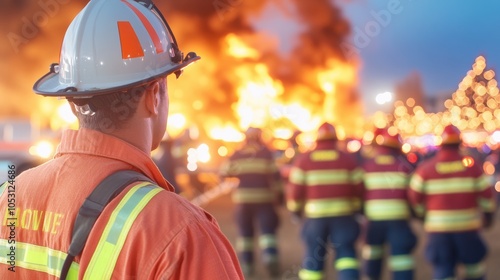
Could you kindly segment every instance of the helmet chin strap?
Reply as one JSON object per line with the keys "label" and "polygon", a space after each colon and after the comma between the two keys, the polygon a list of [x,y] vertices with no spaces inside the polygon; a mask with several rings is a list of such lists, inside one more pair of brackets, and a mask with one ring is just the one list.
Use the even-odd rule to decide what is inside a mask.
{"label": "helmet chin strap", "polygon": [[96,111],[91,101],[91,98],[67,98],[68,100],[69,101],[73,103],[75,107],[75,110],[79,112],[80,114],[85,115],[91,116],[95,115]]}

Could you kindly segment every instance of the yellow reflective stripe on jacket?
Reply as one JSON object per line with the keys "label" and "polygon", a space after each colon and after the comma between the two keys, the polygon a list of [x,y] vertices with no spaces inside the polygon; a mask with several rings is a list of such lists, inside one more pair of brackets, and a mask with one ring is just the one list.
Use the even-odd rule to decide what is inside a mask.
{"label": "yellow reflective stripe on jacket", "polygon": [[461,210],[430,210],[427,212],[424,226],[426,230],[439,232],[444,231],[454,231],[471,230],[478,229],[481,224],[481,219],[478,211],[474,208],[469,209]]}
{"label": "yellow reflective stripe on jacket", "polygon": [[85,272],[84,279],[110,279],[119,255],[134,221],[147,204],[155,195],[159,193],[162,189],[148,183],[142,183],[131,188],[113,211],[101,237],[94,253]]}
{"label": "yellow reflective stripe on jacket", "polygon": [[478,190],[476,184],[475,178],[450,178],[448,179],[438,179],[428,180],[426,189],[424,193],[431,194],[443,194],[452,193],[477,192]]}
{"label": "yellow reflective stripe on jacket", "polygon": [[311,218],[330,217],[337,216],[348,215],[352,214],[353,210],[352,203],[349,198],[338,198],[334,199],[312,199],[307,201],[305,205],[304,210],[305,216]]}
{"label": "yellow reflective stripe on jacket", "polygon": [[317,151],[313,151],[310,153],[310,157],[311,161],[315,162],[326,161],[334,161],[338,159],[339,155],[339,154],[337,151],[333,150],[315,150]]}
{"label": "yellow reflective stripe on jacket", "polygon": [[273,172],[277,172],[277,167],[268,159],[250,158],[241,159],[235,160],[231,163],[230,172],[231,175],[238,175],[251,173],[268,174]]}
{"label": "yellow reflective stripe on jacket", "polygon": [[[10,246],[15,246],[16,251],[15,262],[16,267],[19,267],[27,269],[46,273],[50,275],[59,277],[67,254],[64,252],[45,247],[22,242],[17,242],[14,244],[9,244],[8,240],[0,239],[0,263],[8,265],[9,258]],[[68,272],[67,279],[78,279],[79,264],[73,261]]]}
{"label": "yellow reflective stripe on jacket", "polygon": [[351,173],[347,170],[340,169],[342,170],[322,170],[306,171],[306,185],[310,186],[319,185],[343,184],[347,184],[351,182],[350,174]]}
{"label": "yellow reflective stripe on jacket", "polygon": [[405,173],[399,172],[370,172],[364,174],[364,182],[366,189],[370,190],[387,189],[405,189],[408,182],[408,177]]}
{"label": "yellow reflective stripe on jacket", "polygon": [[390,220],[405,219],[410,217],[409,207],[405,200],[397,199],[377,199],[375,200],[369,200],[365,201],[365,214],[369,220]]}
{"label": "yellow reflective stripe on jacket", "polygon": [[264,203],[273,202],[275,199],[275,192],[269,189],[257,188],[238,188],[233,192],[232,197],[233,202],[238,203]]}

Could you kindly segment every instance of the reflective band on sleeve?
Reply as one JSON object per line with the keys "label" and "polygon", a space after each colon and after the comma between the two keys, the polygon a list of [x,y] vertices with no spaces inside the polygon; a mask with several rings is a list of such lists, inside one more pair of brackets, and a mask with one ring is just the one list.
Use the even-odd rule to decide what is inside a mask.
{"label": "reflective band on sleeve", "polygon": [[[61,270],[67,254],[63,252],[46,247],[31,244],[22,242],[16,242],[15,244],[16,248],[15,263],[17,267],[19,267],[27,269],[46,273],[50,275],[60,277]],[[8,244],[8,240],[0,239],[0,263],[8,265],[8,256],[11,244]],[[67,277],[69,280],[78,278],[79,264],[75,262],[73,262],[70,267]]]}
{"label": "reflective band on sleeve", "polygon": [[408,177],[405,173],[401,172],[367,172],[364,177],[365,188],[368,190],[389,189],[405,189],[408,182]]}
{"label": "reflective band on sleeve", "polygon": [[251,237],[238,237],[236,241],[236,248],[238,252],[254,251],[253,250],[254,245],[253,241],[253,238]]}
{"label": "reflective band on sleeve", "polygon": [[289,179],[290,183],[298,185],[302,185],[305,184],[306,177],[305,172],[301,169],[297,167],[292,167],[290,172]]}
{"label": "reflective band on sleeve", "polygon": [[495,201],[492,199],[478,198],[479,205],[484,212],[494,212],[495,208]]}
{"label": "reflective band on sleeve", "polygon": [[351,183],[356,184],[358,184],[362,182],[363,181],[364,173],[363,169],[359,168],[357,168],[352,171],[351,172]]}
{"label": "reflective band on sleeve", "polygon": [[299,272],[299,278],[302,280],[319,280],[323,279],[323,272],[321,271],[314,271],[305,269],[301,269]]}
{"label": "reflective band on sleeve", "polygon": [[476,179],[477,190],[480,191],[484,191],[484,190],[489,188],[491,184],[490,185],[490,181],[489,176],[488,176],[484,174],[482,175]]}
{"label": "reflective band on sleeve", "polygon": [[424,182],[422,178],[422,177],[417,174],[416,174],[412,176],[410,182],[410,188],[413,190],[418,193],[422,193],[425,189]]}
{"label": "reflective band on sleeve", "polygon": [[161,188],[151,185],[147,185],[150,183],[142,183],[131,188],[113,211],[100,239],[95,251],[85,272],[84,279],[110,279],[118,258],[127,236],[135,220],[139,214],[153,197],[161,191]]}
{"label": "reflective band on sleeve", "polygon": [[358,269],[358,260],[354,258],[344,257],[346,258],[339,258],[335,263],[335,268],[338,270],[357,269]]}

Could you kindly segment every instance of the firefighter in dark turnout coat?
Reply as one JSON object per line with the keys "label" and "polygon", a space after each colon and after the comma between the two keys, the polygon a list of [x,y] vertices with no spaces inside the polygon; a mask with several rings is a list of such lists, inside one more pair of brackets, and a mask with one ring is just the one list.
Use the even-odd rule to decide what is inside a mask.
{"label": "firefighter in dark turnout coat", "polygon": [[335,252],[335,267],[338,273],[338,279],[359,279],[358,262],[355,247],[355,242],[359,234],[359,226],[353,215],[360,209],[361,193],[361,169],[357,167],[356,157],[338,149],[335,128],[330,123],[324,123],[319,127],[316,148],[299,156],[294,163],[290,173],[289,182],[286,187],[287,199],[287,207],[294,215],[305,218],[302,230],[302,237],[306,247],[302,267],[299,273],[299,279],[322,279],[325,257],[329,243],[333,244]]}
{"label": "firefighter in dark turnout coat", "polygon": [[410,175],[413,170],[412,166],[401,153],[401,140],[398,134],[392,134],[386,129],[374,139],[374,156],[366,161],[363,166],[364,174],[363,178],[364,186],[364,213],[368,221],[362,253],[364,264],[364,272],[368,279],[381,279],[382,264],[385,244],[390,244],[390,255],[388,259],[388,266],[392,273],[392,280],[402,280],[413,279],[414,262],[411,253],[416,244],[416,237],[409,225],[410,217],[410,209],[407,198],[407,190],[409,185]]}
{"label": "firefighter in dark turnout coat", "polygon": [[256,233],[254,223],[258,223],[260,233],[258,240],[258,244],[262,251],[262,259],[270,274],[275,277],[279,272],[279,263],[276,236],[276,231],[279,225],[279,218],[276,211],[277,204],[279,203],[278,198],[282,196],[282,188],[281,177],[272,153],[261,140],[261,129],[251,127],[246,131],[246,143],[241,149],[236,151],[222,167],[222,175],[239,178],[239,184],[232,196],[233,201],[236,205],[236,212],[235,216],[239,232],[236,248],[239,254],[242,270],[246,276],[251,276],[254,272],[254,237]]}
{"label": "firefighter in dark turnout coat", "polygon": [[484,259],[487,253],[487,248],[479,232],[482,227],[489,228],[493,222],[494,201],[492,197],[492,187],[482,169],[482,162],[469,156],[462,155],[460,151],[461,137],[459,129],[453,125],[449,125],[443,130],[441,148],[434,157],[422,163],[416,170],[410,181],[409,198],[416,213],[424,219],[424,228],[428,235],[428,242],[425,253],[426,258],[433,266],[433,279],[454,279],[456,266],[460,263],[465,265],[465,279],[484,279],[485,271]]}

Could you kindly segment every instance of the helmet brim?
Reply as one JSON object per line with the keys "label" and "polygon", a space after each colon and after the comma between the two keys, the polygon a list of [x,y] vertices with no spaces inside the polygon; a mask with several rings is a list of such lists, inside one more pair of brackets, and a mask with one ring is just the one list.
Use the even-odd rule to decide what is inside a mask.
{"label": "helmet brim", "polygon": [[46,74],[36,81],[33,87],[33,90],[36,94],[49,97],[57,97],[88,98],[94,96],[106,94],[128,89],[136,87],[144,84],[163,76],[167,76],[174,73],[179,77],[181,71],[188,66],[201,58],[199,55],[192,55],[187,57],[184,61],[176,65],[158,73],[154,74],[148,78],[129,83],[123,85],[106,88],[101,88],[85,90],[79,90],[78,88],[65,84],[61,84],[59,81],[59,73],[54,71],[54,67]]}

